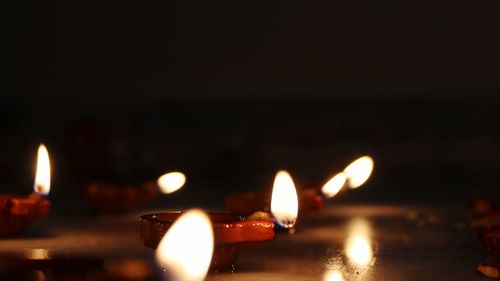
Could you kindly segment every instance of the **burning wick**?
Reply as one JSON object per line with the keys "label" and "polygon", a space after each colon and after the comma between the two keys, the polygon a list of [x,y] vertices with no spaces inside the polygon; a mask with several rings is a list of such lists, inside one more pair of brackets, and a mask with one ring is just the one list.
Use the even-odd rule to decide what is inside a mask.
{"label": "burning wick", "polygon": [[178,218],[163,237],[158,246],[156,253],[156,259],[158,263],[166,272],[169,277],[164,280],[181,281],[200,281],[205,279],[211,262],[214,248],[214,237],[212,225],[208,216],[202,210],[190,210]]}
{"label": "burning wick", "polygon": [[290,229],[294,227],[298,214],[298,198],[296,189],[292,178],[288,172],[284,171],[279,171],[275,177],[272,194],[271,205],[271,211],[279,226],[280,226],[286,229]]}
{"label": "burning wick", "polygon": [[38,149],[37,160],[37,165],[35,181],[34,186],[34,192],[39,195],[46,196],[50,193],[51,176],[50,161],[48,151],[44,144],[40,144]]}

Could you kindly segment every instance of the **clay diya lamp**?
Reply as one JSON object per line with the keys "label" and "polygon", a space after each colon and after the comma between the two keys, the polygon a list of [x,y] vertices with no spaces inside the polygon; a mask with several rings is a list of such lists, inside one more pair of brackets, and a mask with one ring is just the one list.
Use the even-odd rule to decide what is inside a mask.
{"label": "clay diya lamp", "polygon": [[[352,189],[357,188],[364,184],[371,175],[373,168],[373,162],[372,158],[368,156],[364,156],[355,160],[342,171],[329,179],[320,189],[316,188],[310,188],[299,191],[299,206],[301,213],[305,213],[319,210],[323,207],[325,200],[332,198],[344,189],[348,187]],[[240,215],[248,215],[258,211],[270,211],[270,196],[264,193],[254,192],[248,192],[246,193],[236,193],[226,196],[225,201],[225,206],[229,213]]]}
{"label": "clay diya lamp", "polygon": [[157,196],[157,187],[153,182],[136,186],[134,185],[122,185],[105,182],[92,182],[84,186],[84,193],[90,203],[91,208],[98,213],[116,213],[127,212],[135,210],[139,205],[151,200]]}
{"label": "clay diya lamp", "polygon": [[171,225],[166,233],[161,239],[155,252],[156,268],[155,280],[180,280],[203,281],[208,273],[214,251],[214,230],[210,219],[204,211],[194,209],[186,212],[178,217],[175,222]]}
{"label": "clay diya lamp", "polygon": [[49,201],[43,197],[49,193],[50,189],[50,164],[49,155],[46,148],[42,143],[38,149],[37,169],[34,188],[34,193],[27,196],[13,195],[0,195],[0,237],[7,237],[19,235],[35,220],[46,215],[50,212],[51,205]]}
{"label": "clay diya lamp", "polygon": [[[274,240],[278,229],[290,229],[294,227],[296,221],[298,210],[298,202],[297,195],[293,181],[289,174],[284,171],[280,171],[276,176],[273,189],[271,208],[272,216],[266,212],[257,212],[248,217],[228,214],[211,212],[207,213],[213,227],[214,245],[214,250],[211,265],[211,271],[230,269],[242,251],[253,248],[267,242]],[[161,240],[175,221],[182,215],[181,211],[180,212],[166,213],[147,214],[140,217],[140,236],[145,246],[152,248],[156,248]],[[191,230],[194,233],[198,232],[195,228]]]}
{"label": "clay diya lamp", "polygon": [[90,203],[92,209],[98,213],[116,213],[129,212],[135,210],[141,205],[153,199],[157,196],[159,190],[165,194],[171,193],[181,188],[184,184],[186,180],[184,174],[177,172],[173,172],[162,175],[158,180],[156,184],[151,181],[141,185],[121,185],[104,182],[91,182],[84,187],[84,192]]}
{"label": "clay diya lamp", "polygon": [[[274,228],[276,226],[272,220],[259,220],[251,219],[239,216],[213,212],[208,214],[213,226],[214,240],[214,252],[211,265],[211,269],[216,271],[219,270],[229,269],[242,251],[252,248],[274,239],[276,235]],[[165,213],[147,214],[140,217],[140,236],[145,246],[156,249],[160,241],[171,226],[183,213],[178,212],[174,213]]]}

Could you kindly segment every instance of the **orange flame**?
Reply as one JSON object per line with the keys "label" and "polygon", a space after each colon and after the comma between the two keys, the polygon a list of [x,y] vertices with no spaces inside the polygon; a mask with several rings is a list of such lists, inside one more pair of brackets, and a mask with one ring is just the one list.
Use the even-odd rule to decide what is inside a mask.
{"label": "orange flame", "polygon": [[271,205],[271,211],[278,223],[282,226],[286,228],[290,228],[294,226],[298,215],[298,198],[296,189],[292,178],[288,172],[284,171],[279,171],[276,175],[274,182],[272,194]]}
{"label": "orange flame", "polygon": [[205,279],[211,262],[214,245],[214,239],[212,225],[208,216],[202,210],[190,210],[177,219],[164,236],[160,242],[156,251],[156,258],[158,262],[166,271],[169,275],[170,280],[182,281],[200,281]]}
{"label": "orange flame", "polygon": [[186,181],[186,177],[183,173],[179,172],[170,172],[163,175],[158,178],[157,183],[160,188],[161,192],[165,194],[169,194],[174,192],[178,190],[182,187],[183,187]]}
{"label": "orange flame", "polygon": [[331,178],[322,188],[322,193],[329,198],[333,197],[345,186],[347,179],[346,175],[343,173],[338,173],[338,174]]}
{"label": "orange flame", "polygon": [[34,190],[37,194],[44,195],[48,195],[50,191],[51,179],[51,172],[50,161],[48,151],[44,144],[40,144],[39,149],[38,147],[37,161],[36,178],[35,176]]}
{"label": "orange flame", "polygon": [[344,169],[344,174],[346,175],[350,188],[354,189],[359,187],[365,183],[369,178],[373,170],[374,162],[372,158],[368,156],[364,156],[354,161]]}

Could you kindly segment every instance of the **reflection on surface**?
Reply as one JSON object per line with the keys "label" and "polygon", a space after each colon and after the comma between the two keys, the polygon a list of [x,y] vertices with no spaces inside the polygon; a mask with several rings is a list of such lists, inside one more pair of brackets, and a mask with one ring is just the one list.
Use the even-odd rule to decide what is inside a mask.
{"label": "reflection on surface", "polygon": [[27,259],[36,260],[43,260],[48,259],[50,258],[49,253],[50,252],[46,249],[43,249],[40,248],[36,249],[29,249],[25,254]]}
{"label": "reflection on surface", "polygon": [[363,267],[369,266],[372,260],[373,256],[372,244],[371,239],[371,229],[369,224],[367,220],[361,219],[354,219],[350,224],[348,228],[348,237],[345,243],[345,253],[350,263],[356,266]]}
{"label": "reflection on surface", "polygon": [[327,260],[326,270],[323,276],[323,281],[350,281],[354,280],[359,281],[366,281],[373,280],[372,269],[375,260],[373,250],[372,233],[372,229],[369,221],[363,218],[354,218],[347,225],[343,251],[337,252]]}
{"label": "reflection on surface", "polygon": [[343,281],[345,280],[342,273],[340,271],[336,270],[331,270],[333,271],[327,271],[324,278],[324,281]]}
{"label": "reflection on surface", "polygon": [[37,271],[33,271],[33,281],[45,281],[49,280],[46,273],[40,270],[35,270]]}

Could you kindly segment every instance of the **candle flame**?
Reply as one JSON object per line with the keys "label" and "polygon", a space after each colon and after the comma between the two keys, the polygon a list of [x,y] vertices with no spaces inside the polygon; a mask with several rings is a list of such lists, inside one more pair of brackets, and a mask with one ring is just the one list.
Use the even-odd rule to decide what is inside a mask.
{"label": "candle flame", "polygon": [[183,187],[186,181],[186,177],[183,173],[179,172],[170,172],[163,175],[158,178],[157,183],[160,188],[161,192],[165,194],[169,194],[174,192]]}
{"label": "candle flame", "polygon": [[356,219],[350,224],[348,237],[345,244],[345,253],[349,261],[354,265],[361,267],[365,267],[370,265],[373,257],[373,254],[371,238],[371,229],[369,224],[366,220],[360,219]]}
{"label": "candle flame", "polygon": [[322,188],[322,190],[323,194],[329,198],[333,197],[345,186],[347,179],[346,175],[343,173],[338,173],[338,174],[331,178]]}
{"label": "candle flame", "polygon": [[48,151],[44,144],[40,144],[38,149],[37,162],[36,174],[34,186],[34,190],[37,194],[44,195],[48,195],[50,191],[51,177],[51,172],[50,161]]}
{"label": "candle flame", "polygon": [[354,161],[344,169],[344,174],[346,175],[350,188],[354,189],[359,187],[365,183],[368,179],[373,171],[374,163],[373,159],[368,156],[364,156]]}
{"label": "candle flame", "polygon": [[160,242],[156,251],[156,258],[160,266],[166,270],[169,280],[182,281],[199,281],[204,280],[208,271],[212,257],[214,245],[214,239],[212,225],[209,218],[203,211],[194,209],[187,212],[177,219],[164,236]]}
{"label": "candle flame", "polygon": [[298,198],[296,189],[293,180],[288,172],[284,171],[279,171],[276,175],[274,182],[272,194],[271,205],[271,211],[278,223],[282,226],[286,228],[290,228],[294,226],[298,215]]}

